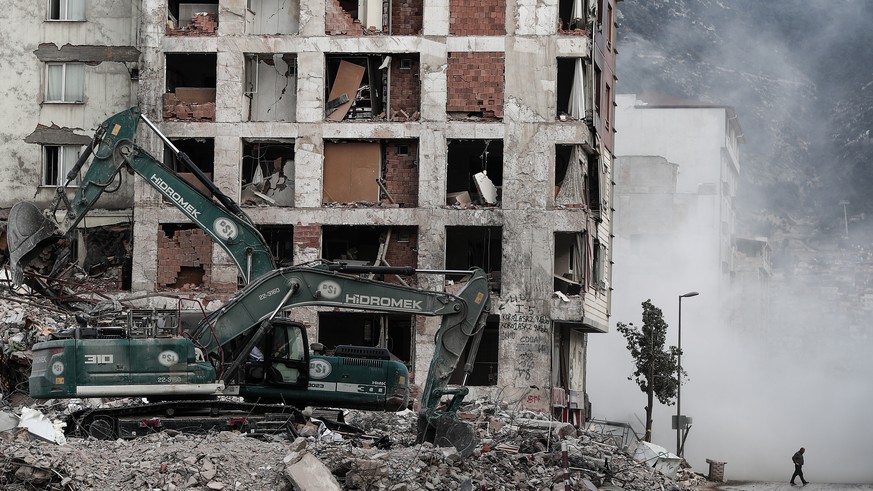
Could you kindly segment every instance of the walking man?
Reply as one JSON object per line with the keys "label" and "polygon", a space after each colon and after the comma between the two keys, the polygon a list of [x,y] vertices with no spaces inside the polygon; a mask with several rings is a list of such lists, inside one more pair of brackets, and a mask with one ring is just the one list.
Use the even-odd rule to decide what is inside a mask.
{"label": "walking man", "polygon": [[805,451],[805,448],[801,448],[792,456],[792,460],[795,466],[795,470],[791,478],[790,483],[792,485],[796,485],[795,480],[796,477],[799,477],[803,485],[806,485],[808,482],[804,478],[802,470],[802,467],[804,463],[804,459],[803,455]]}

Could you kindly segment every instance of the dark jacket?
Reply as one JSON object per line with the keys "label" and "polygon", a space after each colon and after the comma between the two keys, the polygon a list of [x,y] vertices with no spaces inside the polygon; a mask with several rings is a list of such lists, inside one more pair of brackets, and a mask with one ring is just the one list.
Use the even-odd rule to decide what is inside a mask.
{"label": "dark jacket", "polygon": [[799,451],[793,455],[792,460],[795,465],[800,465],[801,467],[804,463],[804,461],[803,454]]}

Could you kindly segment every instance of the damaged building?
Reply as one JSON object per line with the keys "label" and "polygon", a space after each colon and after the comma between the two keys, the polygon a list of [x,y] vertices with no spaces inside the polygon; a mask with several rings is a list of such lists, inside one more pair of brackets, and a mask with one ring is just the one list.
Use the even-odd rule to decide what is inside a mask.
{"label": "damaged building", "polygon": [[[59,186],[76,187],[63,179],[100,121],[128,107],[137,105],[218,188],[239,203],[258,226],[279,265],[301,264],[321,258],[358,264],[458,270],[481,266],[488,274],[494,304],[469,383],[475,393],[495,395],[578,423],[586,416],[585,369],[588,334],[607,332],[610,313],[611,220],[616,0],[496,0],[485,5],[478,0],[222,0],[188,3],[177,0],[143,0],[124,7],[107,0],[59,0],[15,7],[26,20],[6,35],[23,41],[6,45],[2,57],[16,60],[21,78],[0,82],[17,100],[16,121],[2,121],[9,179],[1,208],[26,199],[48,204]],[[79,228],[99,227],[99,241],[120,225],[127,227],[129,284],[121,285],[137,292],[171,293],[183,289],[227,295],[242,285],[232,259],[145,181],[123,173],[116,193],[105,195]],[[381,315],[312,307],[293,314],[308,325],[311,339],[327,346],[349,343],[386,347],[409,365],[417,383],[426,378],[439,320],[411,315]],[[191,183],[192,170],[153,135],[140,131],[137,143]],[[437,291],[462,278],[450,275],[384,276],[389,281]]]}

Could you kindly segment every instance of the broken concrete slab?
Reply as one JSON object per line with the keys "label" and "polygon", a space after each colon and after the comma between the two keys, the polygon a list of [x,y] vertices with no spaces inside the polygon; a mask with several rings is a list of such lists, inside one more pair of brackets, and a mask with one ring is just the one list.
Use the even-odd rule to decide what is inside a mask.
{"label": "broken concrete slab", "polygon": [[285,472],[292,485],[299,491],[339,491],[343,489],[337,480],[326,466],[316,457],[310,453],[299,454],[293,451],[286,459],[286,465]]}

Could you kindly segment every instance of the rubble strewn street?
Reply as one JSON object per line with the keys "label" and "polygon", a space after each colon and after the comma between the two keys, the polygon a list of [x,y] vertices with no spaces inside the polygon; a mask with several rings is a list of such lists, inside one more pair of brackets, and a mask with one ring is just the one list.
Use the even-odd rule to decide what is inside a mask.
{"label": "rubble strewn street", "polygon": [[[0,301],[0,344],[2,359],[0,414],[0,488],[7,490],[238,490],[330,490],[349,489],[399,491],[437,490],[584,490],[687,491],[703,485],[707,479],[686,466],[679,468],[674,480],[654,468],[654,463],[635,461],[627,443],[610,434],[555,421],[540,413],[522,410],[503,401],[469,400],[461,409],[458,417],[474,426],[481,440],[471,456],[463,459],[455,449],[415,443],[416,415],[413,411],[392,412],[344,411],[345,423],[361,430],[362,434],[330,430],[315,416],[286,434],[260,435],[226,431],[198,434],[175,431],[156,432],[133,440],[98,440],[90,437],[62,436],[54,441],[19,423],[24,415],[39,414],[47,420],[49,434],[71,409],[110,402],[97,400],[32,400],[26,395],[31,345],[76,322],[72,316],[38,298],[4,294]],[[113,406],[126,403],[115,399]]]}

